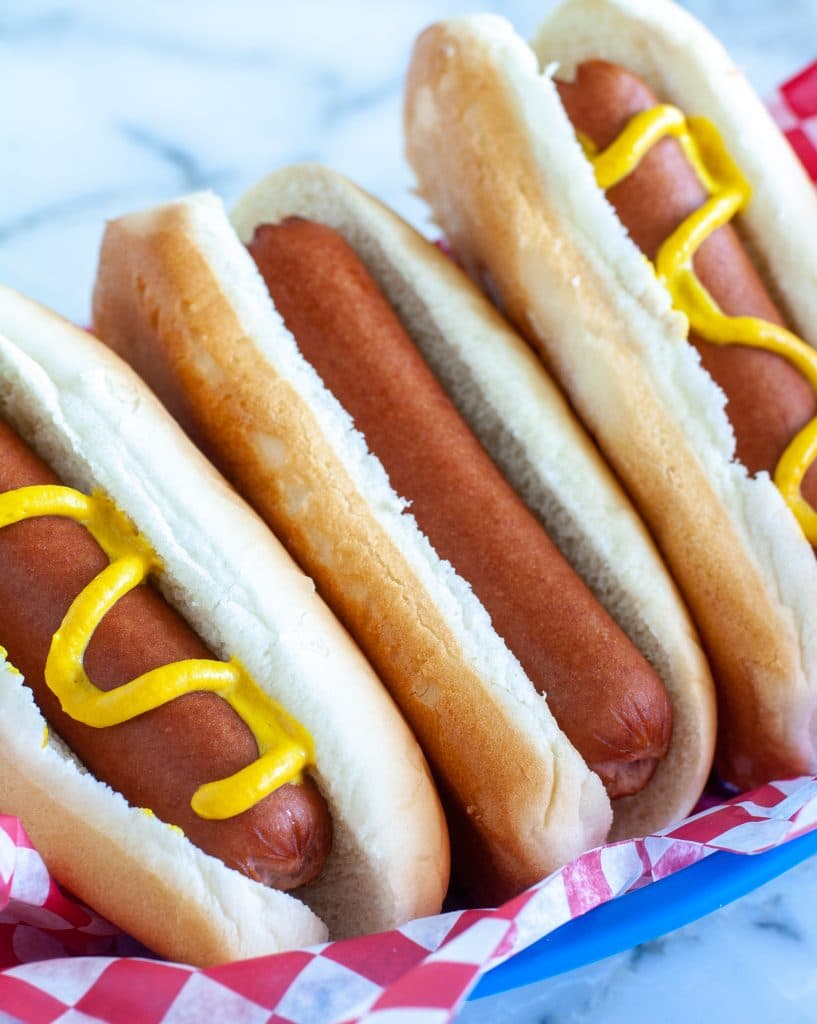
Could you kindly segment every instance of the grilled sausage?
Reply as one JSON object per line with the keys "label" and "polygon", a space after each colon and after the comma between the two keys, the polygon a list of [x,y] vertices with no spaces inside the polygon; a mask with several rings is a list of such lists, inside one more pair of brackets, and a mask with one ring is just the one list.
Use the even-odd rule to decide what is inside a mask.
{"label": "grilled sausage", "polygon": [[260,225],[249,247],[275,303],[303,353],[350,415],[384,466],[395,490],[411,502],[411,512],[434,547],[469,583],[489,613],[496,628],[540,692],[545,692],[556,720],[592,768],[601,776],[611,798],[640,791],[667,750],[671,731],[671,708],[661,680],[568,564],[533,515],[507,483],[450,401],[360,260],[337,232],[301,218],[290,218],[279,225]]}

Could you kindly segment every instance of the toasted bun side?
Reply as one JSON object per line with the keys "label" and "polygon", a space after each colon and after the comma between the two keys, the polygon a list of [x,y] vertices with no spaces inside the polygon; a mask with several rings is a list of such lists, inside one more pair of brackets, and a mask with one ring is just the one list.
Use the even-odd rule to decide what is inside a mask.
{"label": "toasted bun side", "polygon": [[95,339],[9,291],[0,288],[0,411],[70,485],[100,488],[137,524],[159,555],[165,570],[160,581],[170,599],[219,657],[237,656],[254,678],[309,730],[315,742],[317,765],[313,773],[330,806],[334,830],[333,850],[318,881],[298,893],[338,936],[389,928],[411,917],[438,912],[448,881],[448,847],[444,819],[419,747],[365,659],[270,532],[195,449],[136,375]]}
{"label": "toasted bun side", "polygon": [[775,124],[768,110],[720,43],[707,28],[681,7],[666,0],[566,0],[547,17],[532,45],[543,67],[557,61],[559,77],[572,77],[576,64],[596,56],[622,65],[642,77],[663,101],[676,104],[687,113],[709,117],[717,126],[729,150],[752,186],[752,202],[736,222],[791,324],[812,345],[817,344],[817,249],[813,243],[817,229],[817,194],[800,161]]}
{"label": "toasted bun side", "polygon": [[4,660],[0,662],[0,811],[18,816],[54,877],[105,917],[161,955],[200,966],[261,955],[326,940],[326,926],[296,898],[254,883],[207,855],[167,825],[128,804],[123,797],[85,772],[57,739],[46,731],[46,724],[21,676]]}
{"label": "toasted bun side", "polygon": [[685,340],[685,326],[595,183],[550,79],[540,73],[532,52],[500,18],[476,17],[432,26],[418,40],[409,74],[406,111],[409,157],[438,221],[474,277],[488,272],[510,316],[541,350],[643,514],[682,591],[699,628],[719,686],[721,766],[730,778],[745,786],[777,775],[812,771],[817,763],[817,615],[812,597],[817,586],[817,564],[798,527],[768,477],[749,480],[743,467],[733,462],[734,438],[724,411],[724,399]]}
{"label": "toasted bun side", "polygon": [[273,307],[263,281],[214,197],[198,196],[113,222],[106,233],[95,293],[95,322],[102,337],[146,373],[156,357],[178,375],[187,396],[188,426],[292,550],[366,650],[414,728],[439,778],[479,836],[482,854],[466,866],[486,882],[486,892],[496,899],[535,881],[582,850],[604,841],[612,817],[604,789],[557,727],[544,701],[535,694],[519,665],[490,626],[487,615],[466,584],[435,555],[350,420],[300,354]]}
{"label": "toasted bun side", "polygon": [[317,165],[301,165],[272,174],[244,196],[231,216],[241,239],[248,242],[259,224],[274,223],[293,215],[314,219],[338,231],[357,252],[481,441],[600,600],[659,671],[672,699],[674,730],[670,751],[646,788],[633,799],[614,801],[614,837],[654,832],[689,813],[704,786],[712,763],[715,738],[714,693],[710,673],[687,613],[648,534],[607,467],[533,353],[455,265],[395,214],[340,175]]}

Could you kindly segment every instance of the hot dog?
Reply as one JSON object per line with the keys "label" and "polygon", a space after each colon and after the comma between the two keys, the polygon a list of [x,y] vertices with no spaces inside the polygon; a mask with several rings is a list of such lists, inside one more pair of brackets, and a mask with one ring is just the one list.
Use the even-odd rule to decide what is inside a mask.
{"label": "hot dog", "polygon": [[[448,849],[441,811],[420,752],[368,665],[279,545],[185,439],[135,376],[98,342],[12,292],[0,288],[0,635],[6,656],[17,672],[0,692],[0,812],[19,816],[56,877],[107,916],[158,952],[195,963],[211,963],[323,940],[328,932],[315,911],[279,890],[295,888],[339,935],[368,931],[438,909],[447,884]],[[391,750],[371,744],[372,733]]]}
{"label": "hot dog", "polygon": [[[603,776],[614,796],[619,835],[667,821],[694,799],[707,770],[713,720],[706,670],[681,610],[640,527],[559,398],[521,344],[443,256],[353,186],[319,167],[284,171],[251,191],[236,211],[236,224],[263,274],[263,283],[212,199],[199,197],[122,219],[108,227],[95,292],[95,324],[101,336],[128,359],[291,548],[376,666],[419,736],[447,798],[461,845],[461,872],[478,897],[499,898],[517,891],[606,833],[610,818],[598,780],[578,758],[568,737]],[[548,539],[539,521],[549,507],[553,531],[634,634],[642,636],[651,603],[673,639],[646,646],[652,669]],[[483,449],[492,434],[504,438],[505,455],[490,452],[509,476],[526,477],[532,512],[502,477]],[[612,547],[628,549],[640,565],[625,585],[597,558]],[[582,478],[571,496],[551,491],[568,464]],[[334,401],[338,399],[380,463],[367,458]],[[384,481],[382,465],[398,495],[408,500],[421,537]],[[216,380],[241,416],[213,401]],[[597,507],[584,527],[575,525],[590,494]],[[538,428],[526,451],[517,437],[533,421]],[[534,691],[546,690],[563,735]],[[556,446],[566,461],[560,470],[544,468]],[[435,375],[458,401],[472,429],[463,422]],[[614,542],[605,534],[610,517],[624,530]],[[659,665],[672,701],[671,713],[655,673]],[[186,311],[182,319],[165,320],[170,309]],[[497,397],[497,377],[512,384]],[[480,354],[463,342],[478,336]],[[447,562],[474,588],[471,595]],[[282,330],[276,307],[295,337]]]}
{"label": "hot dog", "polygon": [[813,344],[816,201],[812,187],[763,108],[715,40],[687,14],[670,3],[635,0],[568,0],[544,23],[532,51],[498,18],[462,19],[431,27],[417,43],[408,77],[406,119],[409,158],[441,226],[472,277],[490,280],[493,293],[558,378],[644,516],[693,613],[714,669],[719,699],[718,770],[740,788],[817,768],[817,658],[812,607],[817,571],[806,534],[817,485],[806,451],[817,405],[817,360],[784,326]]}

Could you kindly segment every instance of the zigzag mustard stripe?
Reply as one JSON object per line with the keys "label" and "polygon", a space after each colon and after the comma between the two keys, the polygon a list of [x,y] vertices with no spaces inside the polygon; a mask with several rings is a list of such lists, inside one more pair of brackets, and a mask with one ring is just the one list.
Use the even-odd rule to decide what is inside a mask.
{"label": "zigzag mustard stripe", "polygon": [[226,662],[192,658],[155,669],[113,690],[103,691],[92,684],[84,669],[84,656],[96,628],[112,607],[160,566],[154,552],[123,514],[103,495],[88,496],[65,486],[44,485],[22,488],[0,494],[0,528],[38,516],[60,516],[77,521],[89,530],[111,561],[75,598],[53,637],[45,668],[45,682],[58,698],[66,714],[89,727],[104,728],[123,723],[191,692],[214,692],[227,701],[254,733],[260,756],[243,769],[226,778],[201,785],[190,804],[199,817],[222,820],[244,812],[283,784],[300,781],[304,766],[315,761],[313,743],[307,731],[257,686],[236,658]]}
{"label": "zigzag mustard stripe", "polygon": [[[685,314],[692,330],[707,342],[720,345],[737,344],[764,349],[786,358],[809,382],[817,393],[817,352],[789,330],[756,317],[730,317],[723,312],[695,273],[693,262],[696,251],[706,239],[748,205],[752,189],[726,149],[714,125],[705,118],[686,118],[677,107],[662,104],[633,117],[619,137],[599,153],[584,136],[580,140],[594,168],[597,184],[606,191],[631,174],[651,148],[664,137],[675,137],[710,196],[703,206],[688,217],[662,245],[656,257],[655,273],[671,294],[674,307]],[[811,544],[817,544],[817,511],[802,496],[801,485],[807,471],[817,457],[817,416],[797,433],[780,457],[773,479]]]}

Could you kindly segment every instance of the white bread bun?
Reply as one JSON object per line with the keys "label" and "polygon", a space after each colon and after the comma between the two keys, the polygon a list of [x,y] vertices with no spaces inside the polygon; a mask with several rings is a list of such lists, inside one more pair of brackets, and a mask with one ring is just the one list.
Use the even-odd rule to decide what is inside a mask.
{"label": "white bread bun", "polygon": [[201,965],[323,941],[328,931],[338,937],[384,929],[439,910],[448,880],[448,845],[443,815],[418,746],[366,661],[274,537],[191,444],[136,375],[94,338],[7,289],[0,288],[0,413],[70,487],[103,490],[136,525],[162,560],[159,587],[218,657],[236,656],[259,684],[308,729],[316,745],[315,779],[331,810],[334,833],[333,850],[318,881],[291,896],[264,888],[203,853],[171,828],[135,809],[61,753],[59,742],[42,746],[44,723],[26,688],[3,687],[0,715],[0,812],[18,815],[57,879],[111,920],[161,954]]}
{"label": "white bread bun", "polygon": [[[219,449],[218,458],[264,517],[291,539],[299,559],[343,608],[343,614],[389,684],[435,767],[480,830],[481,861],[474,870],[493,873],[498,893],[518,889],[604,837],[610,817],[599,781],[585,767],[494,630],[470,589],[431,550],[349,421],[302,358],[272,307],[266,288],[211,197],[200,196],[115,221],[107,231],[95,295],[95,317],[101,336],[148,374],[158,341],[165,359],[185,382],[187,426]],[[714,733],[713,701],[708,671],[680,603],[636,517],[563,402],[525,347],[455,267],[400,219],[342,178],[317,166],[286,169],[259,184],[240,204],[233,217],[242,238],[251,238],[256,224],[298,214],[336,229],[356,251],[477,433],[582,571],[591,586],[658,667],[672,693],[677,729],[668,761],[641,797],[617,802],[616,834],[645,832],[687,812],[699,793],[711,762]],[[274,460],[254,452],[255,472],[246,473],[247,454],[218,443],[227,428],[212,413],[215,392],[229,371],[231,393],[241,399],[244,433],[273,440],[264,447]],[[207,295],[206,315],[199,317],[151,318],[151,310],[190,309],[188,298]],[[400,651],[386,650],[378,635],[385,628],[401,637]],[[293,492],[312,496],[297,506],[297,523],[290,510]],[[626,551],[621,575],[609,568]],[[326,556],[326,536],[335,536],[331,559]],[[373,587],[360,587],[361,577],[377,579]]]}
{"label": "white bread bun", "polygon": [[734,459],[735,441],[720,392],[686,341],[686,325],[598,188],[550,77],[558,63],[568,71],[586,55],[620,62],[645,77],[661,98],[712,117],[752,182],[756,198],[738,227],[747,232],[762,267],[777,265],[772,285],[797,329],[814,338],[817,200],[790,150],[745,82],[712,37],[687,14],[663,0],[571,0],[546,23],[536,43],[543,66],[504,20],[486,16],[439,23],[419,37],[408,78],[406,106],[407,150],[421,189],[452,245],[473,276],[488,275],[508,314],[537,345],[644,516],[688,603],[711,661],[719,692],[719,762],[724,775],[741,785],[817,769],[817,566],[810,547],[766,473],[753,480]]}

